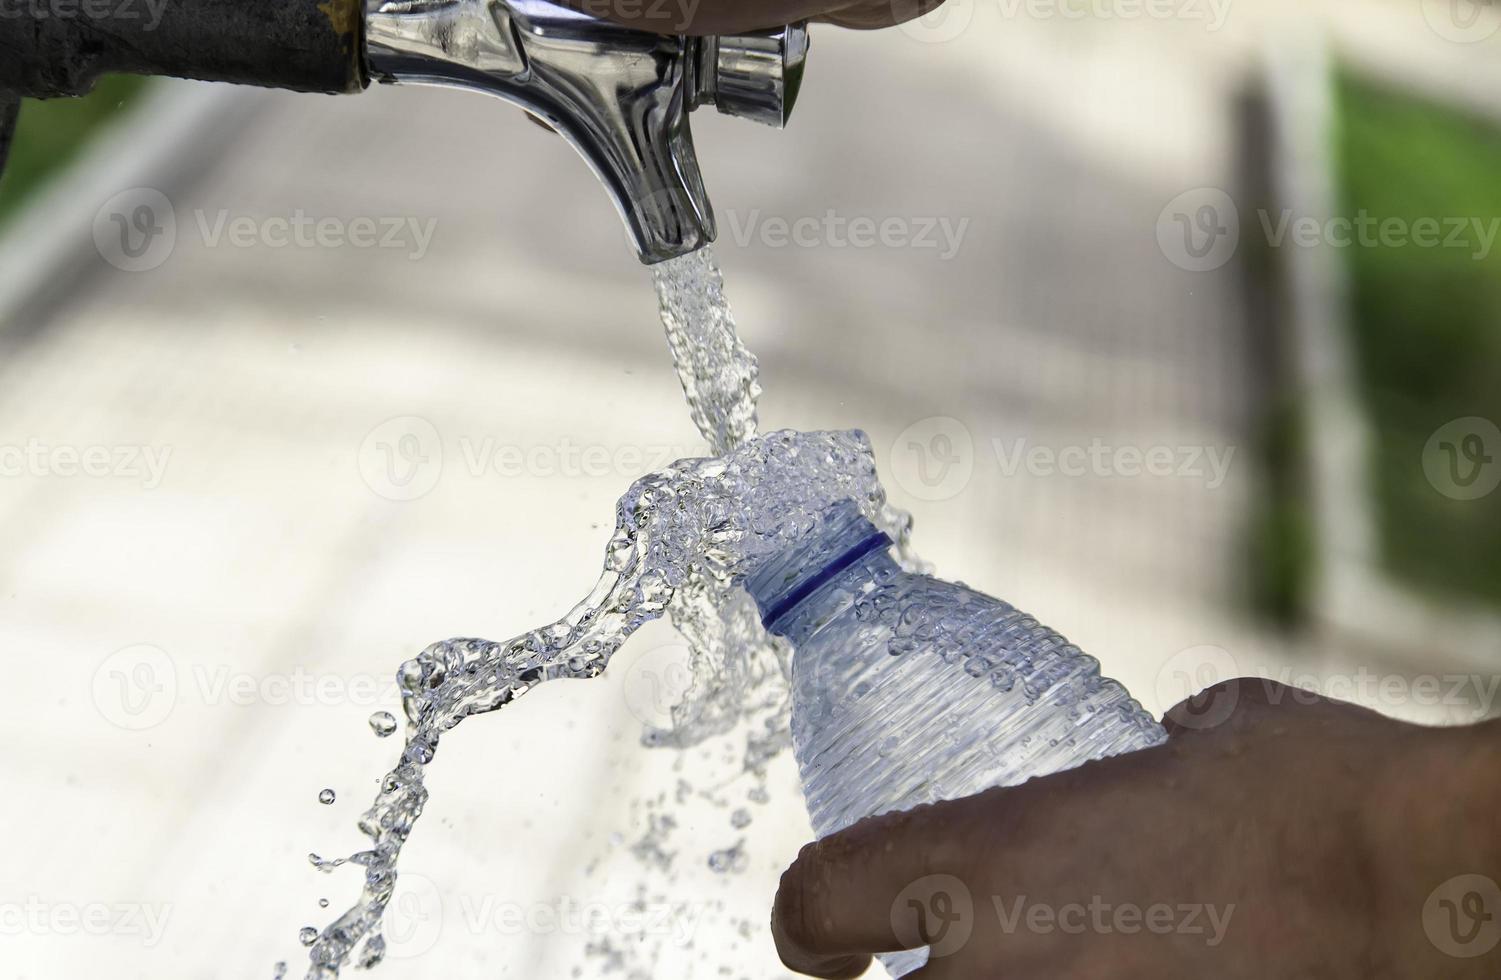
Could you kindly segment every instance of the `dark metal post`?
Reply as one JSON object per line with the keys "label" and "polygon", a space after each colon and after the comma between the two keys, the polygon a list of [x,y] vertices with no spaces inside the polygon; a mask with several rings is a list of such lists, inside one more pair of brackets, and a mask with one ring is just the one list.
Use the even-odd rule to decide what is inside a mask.
{"label": "dark metal post", "polygon": [[84,3],[73,5],[71,16],[35,16],[18,9],[0,16],[0,90],[38,98],[81,95],[89,91],[99,76],[106,73],[162,75],[327,93],[356,92],[367,84],[363,58],[363,5],[360,0],[168,0],[159,4]]}
{"label": "dark metal post", "polygon": [[0,90],[0,180],[3,178],[6,163],[14,136],[20,107],[19,97]]}

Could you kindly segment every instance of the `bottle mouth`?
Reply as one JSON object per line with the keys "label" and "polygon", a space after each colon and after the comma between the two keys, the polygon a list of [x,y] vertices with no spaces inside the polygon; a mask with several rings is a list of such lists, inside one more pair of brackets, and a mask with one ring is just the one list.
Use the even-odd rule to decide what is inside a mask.
{"label": "bottle mouth", "polygon": [[870,554],[890,548],[893,544],[891,538],[868,521],[853,501],[844,501],[825,511],[815,528],[784,552],[768,559],[745,580],[746,589],[756,601],[764,627],[774,634],[779,623],[803,601]]}

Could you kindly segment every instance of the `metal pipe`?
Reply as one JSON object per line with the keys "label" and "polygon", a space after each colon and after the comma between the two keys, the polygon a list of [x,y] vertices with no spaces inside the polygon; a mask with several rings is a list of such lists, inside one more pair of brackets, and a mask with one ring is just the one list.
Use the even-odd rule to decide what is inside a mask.
{"label": "metal pipe", "polygon": [[44,98],[85,95],[105,73],[160,75],[328,93],[356,92],[368,85],[363,66],[363,4],[358,0],[170,0],[161,4],[78,4],[71,15],[30,16],[17,10],[0,17],[0,90],[31,97]]}
{"label": "metal pipe", "polygon": [[0,178],[3,178],[6,163],[13,140],[18,120],[20,105],[20,97],[0,90]]}

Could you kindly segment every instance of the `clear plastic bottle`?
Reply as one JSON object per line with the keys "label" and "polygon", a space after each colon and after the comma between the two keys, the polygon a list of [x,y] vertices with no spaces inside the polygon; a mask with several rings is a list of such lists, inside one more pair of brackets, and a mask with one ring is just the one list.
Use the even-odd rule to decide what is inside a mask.
{"label": "clear plastic bottle", "polygon": [[[813,828],[823,838],[870,816],[964,796],[1160,743],[1166,734],[1119,683],[1099,675],[1099,664],[1052,630],[1008,604],[961,585],[903,571],[889,553],[892,543],[850,504],[833,509],[795,547],[761,564],[745,581],[769,629],[794,645],[792,726],[795,752]],[[902,977],[927,962],[927,949],[881,957],[892,977]]]}

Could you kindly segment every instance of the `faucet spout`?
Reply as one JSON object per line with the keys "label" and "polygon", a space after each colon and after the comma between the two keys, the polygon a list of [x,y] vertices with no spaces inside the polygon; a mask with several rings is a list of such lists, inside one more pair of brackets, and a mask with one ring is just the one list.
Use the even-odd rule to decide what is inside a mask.
{"label": "faucet spout", "polygon": [[770,69],[765,40],[756,45],[724,45],[737,56],[720,55],[719,40],[663,36],[626,28],[545,0],[369,0],[366,19],[367,59],[372,76],[380,81],[455,86],[494,95],[520,106],[547,122],[582,154],[609,193],[643,262],[651,264],[695,251],[716,239],[716,224],[694,148],[688,112],[721,90],[707,71],[726,78],[721,109],[768,121],[786,120],[807,39],[801,28],[792,54],[798,68],[790,85],[781,79],[782,63],[776,65],[777,80],[742,77],[759,66],[763,77]]}

